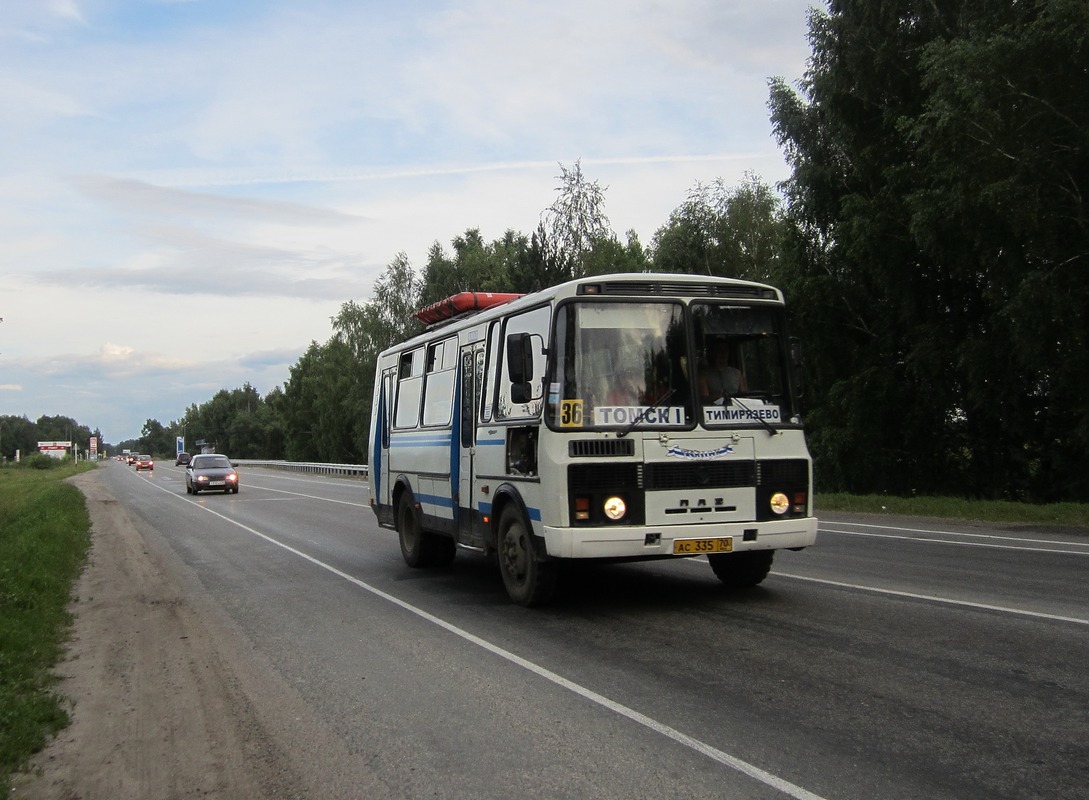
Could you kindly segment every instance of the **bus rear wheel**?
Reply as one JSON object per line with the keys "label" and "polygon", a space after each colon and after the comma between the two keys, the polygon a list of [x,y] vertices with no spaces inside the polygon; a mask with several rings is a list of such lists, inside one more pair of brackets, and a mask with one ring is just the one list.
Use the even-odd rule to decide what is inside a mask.
{"label": "bus rear wheel", "polygon": [[411,493],[407,491],[402,494],[398,504],[396,523],[402,555],[407,565],[414,568],[424,568],[434,566],[445,566],[452,562],[456,554],[456,546],[454,540],[423,530],[420,525]]}
{"label": "bus rear wheel", "polygon": [[422,568],[428,565],[429,559],[425,536],[421,530],[414,506],[413,496],[407,491],[401,495],[398,505],[396,524],[400,546],[403,558],[407,565],[414,568]]}
{"label": "bus rear wheel", "polygon": [[497,539],[498,558],[501,575],[509,596],[514,602],[527,607],[546,603],[554,595],[557,579],[557,567],[555,563],[539,560],[534,551],[529,530],[520,511],[514,505],[508,505],[501,514]]}
{"label": "bus rear wheel", "polygon": [[762,582],[770,571],[774,556],[774,550],[760,550],[734,553],[709,554],[708,559],[715,574],[726,587],[737,589],[750,588]]}

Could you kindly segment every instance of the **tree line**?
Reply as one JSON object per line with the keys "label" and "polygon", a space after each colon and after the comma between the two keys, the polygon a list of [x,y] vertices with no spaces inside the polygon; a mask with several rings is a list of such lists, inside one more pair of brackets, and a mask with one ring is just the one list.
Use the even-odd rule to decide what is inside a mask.
{"label": "tree line", "polygon": [[0,415],[0,464],[14,461],[17,452],[21,458],[38,453],[38,442],[70,442],[83,453],[88,448],[91,436],[96,437],[99,444],[103,441],[101,431],[80,424],[73,419],[65,416],[53,416],[43,415],[33,422],[25,416],[9,415]]}
{"label": "tree line", "polygon": [[1079,0],[996,3],[943,0],[833,0],[809,13],[811,57],[801,82],[768,81],[771,122],[792,174],[776,188],[750,173],[738,186],[698,182],[645,246],[632,230],[618,238],[604,213],[606,188],[587,178],[580,163],[561,168],[556,196],[531,234],[510,230],[492,242],[472,228],[444,247],[436,241],[418,272],[400,252],[386,268],[366,303],[344,302],[325,343],[312,342],[283,385],[263,398],[250,386],[222,391],[165,427],[149,419],[143,435],[198,435],[235,456],[365,463],[374,364],[379,351],[418,330],[410,311],[461,290],[531,292],[574,277],[612,272],[682,272],[756,279],[779,286],[787,297],[792,331],[806,351],[805,414],[818,491],[938,494],[1037,501],[1080,500],[1089,494],[1089,283],[1084,279],[1089,258],[1089,40],[1089,4]]}

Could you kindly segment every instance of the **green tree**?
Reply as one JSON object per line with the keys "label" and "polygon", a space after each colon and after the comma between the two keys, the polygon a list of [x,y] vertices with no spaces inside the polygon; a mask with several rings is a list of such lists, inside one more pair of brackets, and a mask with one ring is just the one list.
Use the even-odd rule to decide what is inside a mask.
{"label": "green tree", "polygon": [[[191,405],[180,420],[168,426],[172,453],[174,445],[174,437],[184,435],[186,447],[193,451],[207,446],[237,459],[276,459],[284,457],[284,422],[280,413],[282,390],[278,387],[263,399],[255,387],[247,381],[243,386],[231,390],[221,389],[208,401],[199,405]],[[197,446],[198,441],[205,443]]]}
{"label": "green tree", "polygon": [[523,293],[532,293],[561,283],[571,278],[571,269],[567,258],[557,247],[542,221],[530,237],[528,247],[520,253],[520,257],[512,262],[508,262],[508,272],[511,279],[511,291]]}
{"label": "green tree", "polygon": [[276,460],[285,459],[285,436],[283,414],[283,389],[277,385],[265,396],[263,404],[259,407],[258,416],[264,438],[263,445],[262,458]]}
{"label": "green tree", "polygon": [[1088,382],[1084,274],[1089,245],[1086,234],[1087,120],[1089,5],[1071,0],[1043,0],[1012,4],[835,0],[809,17],[813,57],[797,93],[778,79],[771,86],[772,121],[794,172],[785,187],[792,230],[785,240],[782,276],[809,345],[811,441],[823,487],[870,491],[961,491],[970,494],[1048,499],[1081,497],[1089,486],[1083,455],[1089,442],[1089,401],[1079,389]]}
{"label": "green tree", "polygon": [[972,441],[971,464],[986,480],[1010,483],[1009,494],[1045,499],[1081,499],[1089,488],[1084,458],[1089,446],[1089,287],[1084,279],[1089,265],[1089,49],[1089,3],[1068,0],[1007,5],[960,21],[959,36],[933,40],[921,55],[925,108],[906,128],[930,169],[909,201],[913,231],[923,246],[950,268],[949,282],[973,298],[959,336],[958,365],[962,378],[963,427]]}
{"label": "green tree", "polygon": [[356,420],[353,414],[352,380],[358,366],[347,343],[334,336],[324,346],[313,342],[305,354],[290,370],[290,376],[284,387],[285,449],[288,460],[340,463],[363,463],[365,450],[361,450],[355,431]]}
{"label": "green tree", "polygon": [[[371,300],[361,305],[351,301],[344,303],[333,321],[334,338],[346,347],[352,363],[344,398],[344,412],[348,418],[352,451],[359,463],[366,463],[375,368],[381,351],[421,330],[422,326],[412,315],[423,303],[424,285],[416,276],[405,254],[401,253],[388,265],[384,274],[376,281]],[[455,284],[447,283],[444,288],[435,288],[433,297],[437,300],[461,289],[448,290]],[[430,265],[437,265],[441,249],[436,242],[432,249]],[[475,239],[470,231],[464,241],[466,250]],[[442,273],[439,267],[435,266],[436,281]]]}
{"label": "green tree", "polygon": [[630,229],[627,234],[627,242],[623,243],[614,236],[598,238],[594,241],[590,250],[586,255],[584,262],[585,275],[589,276],[616,273],[632,273],[647,272],[651,265],[649,255],[640,243],[637,233]]}
{"label": "green tree", "polygon": [[37,441],[52,441],[52,439],[43,439],[39,437],[37,426],[24,416],[4,415],[0,417],[0,461],[9,460],[14,460],[17,450],[22,457],[37,452]]}
{"label": "green tree", "polygon": [[172,433],[158,421],[153,419],[147,419],[141,431],[140,444],[141,453],[149,454],[158,459],[174,452],[174,441]]}
{"label": "green tree", "polygon": [[556,189],[557,197],[544,213],[543,228],[545,247],[553,250],[548,256],[566,273],[564,279],[576,278],[587,274],[587,268],[596,242],[614,238],[604,207],[606,187],[601,187],[597,181],[590,181],[583,173],[579,159],[570,170],[560,163],[560,186]]}
{"label": "green tree", "polygon": [[708,197],[708,192],[702,184],[698,184],[690,192],[685,202],[672,212],[667,223],[655,232],[651,246],[654,269],[661,272],[684,274],[719,275],[723,267],[718,261],[715,236],[716,213]]}
{"label": "green tree", "polygon": [[424,269],[420,287],[419,304],[424,306],[463,291],[509,291],[508,260],[510,255],[507,242],[486,243],[478,229],[468,229],[464,235],[455,238],[452,243],[454,253],[452,258],[448,256],[438,242],[434,243],[429,252],[428,262]]}
{"label": "green tree", "polygon": [[773,283],[778,279],[785,224],[781,201],[774,190],[753,173],[747,173],[738,187],[728,187],[721,178],[709,185],[697,183],[683,204],[672,213],[667,224],[655,233],[652,246],[652,260],[656,271],[736,277]]}

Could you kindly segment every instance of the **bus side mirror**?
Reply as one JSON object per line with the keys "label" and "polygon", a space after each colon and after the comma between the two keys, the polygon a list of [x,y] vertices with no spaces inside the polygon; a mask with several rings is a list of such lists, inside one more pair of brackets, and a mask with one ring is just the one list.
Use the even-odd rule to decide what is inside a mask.
{"label": "bus side mirror", "polygon": [[506,349],[508,372],[511,382],[515,384],[530,382],[533,378],[533,359],[531,347],[532,336],[527,332],[508,335]]}
{"label": "bus side mirror", "polygon": [[801,344],[799,340],[791,337],[790,342],[791,376],[795,389],[795,395],[800,398],[804,395],[804,377],[803,360]]}
{"label": "bus side mirror", "polygon": [[534,403],[534,340],[538,340],[538,346],[542,355],[544,351],[544,341],[539,334],[529,333],[514,333],[506,337],[506,372],[511,380],[511,403]]}

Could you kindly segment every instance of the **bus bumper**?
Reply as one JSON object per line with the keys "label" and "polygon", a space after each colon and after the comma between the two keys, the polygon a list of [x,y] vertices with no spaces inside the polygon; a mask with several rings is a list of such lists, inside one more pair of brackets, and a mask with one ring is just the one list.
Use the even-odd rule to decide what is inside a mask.
{"label": "bus bumper", "polygon": [[800,549],[816,543],[818,521],[814,516],[774,521],[736,523],[727,525],[631,526],[580,528],[543,527],[542,532],[547,555],[556,558],[626,558],[699,555],[699,552],[675,553],[674,543],[679,540],[731,539],[732,551],[779,549]]}

